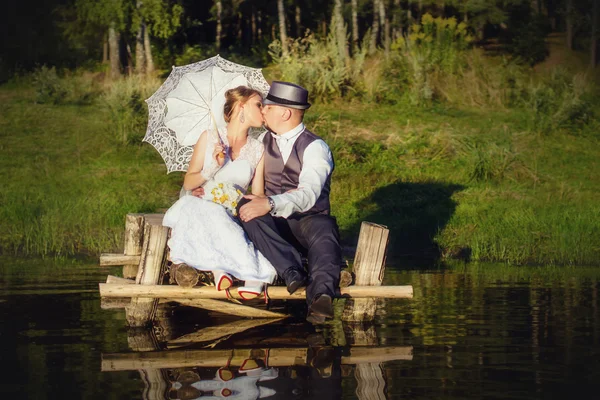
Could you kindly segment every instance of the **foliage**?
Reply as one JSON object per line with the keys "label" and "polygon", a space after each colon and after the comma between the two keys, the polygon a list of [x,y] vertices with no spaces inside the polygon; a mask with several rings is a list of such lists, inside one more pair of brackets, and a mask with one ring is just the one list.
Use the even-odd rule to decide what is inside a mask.
{"label": "foliage", "polygon": [[109,112],[110,119],[110,123],[107,127],[116,140],[121,144],[134,143],[139,143],[145,134],[147,122],[147,109],[144,100],[151,96],[154,91],[158,88],[159,84],[157,80],[150,78],[144,78],[137,76],[132,76],[125,79],[122,79],[109,86],[102,96],[102,101],[104,105]]}
{"label": "foliage", "polygon": [[313,99],[324,101],[339,97],[351,90],[362,64],[364,53],[347,62],[340,54],[338,50],[340,45],[334,31],[330,30],[326,38],[320,42],[314,35],[309,33],[304,38],[290,40],[288,54],[284,56],[280,41],[276,40],[269,45],[270,53],[274,62],[281,72],[282,79],[298,83],[308,89]]}
{"label": "foliage", "polygon": [[60,77],[55,67],[42,66],[33,71],[28,78],[35,89],[36,97],[36,102],[41,103],[64,104],[68,103],[77,104],[91,104],[98,95],[100,91],[98,83],[94,79],[94,74],[77,72],[71,73],[67,72],[66,77]]}
{"label": "foliage", "polygon": [[530,130],[546,134],[561,128],[572,130],[576,130],[589,123],[593,118],[594,103],[592,89],[584,75],[578,74],[573,76],[561,68],[551,70],[551,74],[539,82],[531,84],[530,89],[525,94],[523,102],[531,114]]}
{"label": "foliage", "polygon": [[413,24],[410,29],[410,34],[406,37],[400,37],[392,44],[392,48],[395,52],[394,56],[398,63],[402,64],[407,75],[408,95],[413,104],[422,104],[430,102],[434,98],[435,92],[431,81],[433,74],[442,73],[450,75],[461,73],[465,62],[465,51],[473,39],[467,30],[466,24],[462,22],[458,24],[455,18],[444,19],[440,17],[434,18],[429,14],[424,14],[421,20],[421,24]]}
{"label": "foliage", "polygon": [[533,20],[521,26],[518,26],[511,30],[511,35],[509,47],[509,51],[514,55],[518,57],[529,65],[533,65],[542,61],[548,56],[549,52],[545,39],[548,32],[539,20]]}

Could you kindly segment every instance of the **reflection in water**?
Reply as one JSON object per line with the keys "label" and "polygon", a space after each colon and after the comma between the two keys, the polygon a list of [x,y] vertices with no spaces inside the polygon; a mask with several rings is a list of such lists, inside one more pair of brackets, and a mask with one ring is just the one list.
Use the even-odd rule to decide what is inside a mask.
{"label": "reflection in water", "polygon": [[[49,399],[164,399],[231,396],[239,389],[236,379],[251,377],[256,382],[246,391],[267,399],[386,399],[534,399],[590,397],[587,393],[597,394],[600,387],[600,268],[510,268],[489,264],[432,271],[397,271],[387,268],[385,284],[412,284],[415,291],[413,300],[388,300],[380,305],[374,324],[356,328],[335,321],[318,331],[303,321],[303,316],[252,326],[260,320],[224,319],[208,313],[194,314],[183,309],[173,312],[167,309],[153,330],[127,331],[122,304],[104,304],[114,309],[101,309],[96,284],[117,271],[77,262],[56,262],[0,258],[0,356],[5,367],[0,377],[0,398]],[[206,391],[191,384],[202,381],[228,390]]]}
{"label": "reflection in water", "polygon": [[[168,318],[163,318],[152,330],[130,329],[128,339],[132,351],[120,353],[102,354],[102,372],[139,371],[145,386],[142,398],[147,399],[186,399],[227,397],[231,399],[288,398],[320,398],[335,399],[342,398],[343,389],[342,378],[354,376],[358,384],[356,391],[358,398],[373,398],[373,393],[381,392],[376,397],[385,398],[384,390],[385,381],[382,363],[394,360],[412,361],[412,346],[383,347],[361,346],[356,342],[353,346],[335,347],[330,345],[322,332],[316,333],[290,321],[284,326],[284,321],[265,332],[264,328],[254,329],[259,326],[280,321],[250,320],[237,321],[245,325],[245,333],[237,329],[235,335],[230,335],[231,323],[222,324],[221,336],[216,335],[214,327],[206,327],[174,339],[162,336],[167,341],[163,342],[158,337],[171,330],[165,330],[164,326],[169,324]],[[247,343],[263,343],[272,342],[272,332],[279,332],[277,346],[242,348]],[[367,337],[375,331],[364,332],[362,326],[346,327],[353,332],[355,337]],[[174,343],[178,344],[177,349],[167,349]],[[163,305],[162,315],[167,315]]]}

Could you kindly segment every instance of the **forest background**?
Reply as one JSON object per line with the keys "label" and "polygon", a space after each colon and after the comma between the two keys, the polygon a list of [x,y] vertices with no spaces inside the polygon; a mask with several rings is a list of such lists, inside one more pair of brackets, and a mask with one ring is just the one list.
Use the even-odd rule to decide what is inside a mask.
{"label": "forest background", "polygon": [[600,249],[598,77],[599,0],[353,0],[349,1],[229,0],[59,0],[10,3],[1,17],[0,88],[0,157],[0,249],[5,253],[49,255],[95,254],[121,247],[124,215],[131,212],[151,212],[168,207],[177,198],[182,176],[168,174],[157,152],[142,141],[148,116],[144,102],[168,75],[171,66],[195,62],[218,54],[239,63],[264,69],[265,78],[290,80],[309,88],[314,105],[306,117],[307,126],[327,140],[337,160],[331,197],[346,249],[350,255],[362,220],[385,224],[391,228],[390,261],[425,265],[451,259],[531,264],[598,264]]}

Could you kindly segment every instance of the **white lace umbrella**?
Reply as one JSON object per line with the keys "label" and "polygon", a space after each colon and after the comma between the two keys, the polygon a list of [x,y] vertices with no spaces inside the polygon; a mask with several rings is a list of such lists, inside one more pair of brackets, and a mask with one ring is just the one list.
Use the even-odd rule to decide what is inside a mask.
{"label": "white lace umbrella", "polygon": [[175,171],[186,171],[196,142],[202,131],[224,126],[223,107],[225,100],[224,94],[226,90],[242,85],[251,87],[259,91],[265,96],[268,92],[269,86],[262,74],[261,70],[240,65],[229,61],[218,55],[206,60],[180,67],[174,67],[170,75],[158,90],[146,100],[149,110],[149,119],[146,134],[143,140],[154,146],[165,161],[168,173]]}

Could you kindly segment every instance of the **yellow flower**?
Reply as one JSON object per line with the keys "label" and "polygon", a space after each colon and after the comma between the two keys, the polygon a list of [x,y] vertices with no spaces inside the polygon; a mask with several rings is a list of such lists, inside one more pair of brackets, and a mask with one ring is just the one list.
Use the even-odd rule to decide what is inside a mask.
{"label": "yellow flower", "polygon": [[223,183],[219,183],[218,186],[218,187],[222,189],[224,187]]}
{"label": "yellow flower", "polygon": [[231,205],[233,206],[231,207],[235,209],[237,206],[237,202],[233,201]]}
{"label": "yellow flower", "polygon": [[455,17],[452,17],[447,20],[447,26],[452,29],[454,29],[457,25],[457,21]]}
{"label": "yellow flower", "polygon": [[428,24],[430,24],[435,21],[434,20],[431,14],[427,13],[422,16],[422,20],[421,21],[423,25]]}
{"label": "yellow flower", "polygon": [[411,27],[411,29],[414,33],[418,33],[420,31],[421,27],[421,26],[417,24],[413,24]]}

